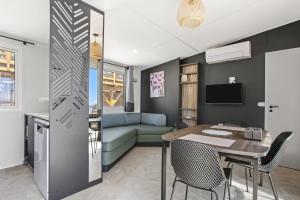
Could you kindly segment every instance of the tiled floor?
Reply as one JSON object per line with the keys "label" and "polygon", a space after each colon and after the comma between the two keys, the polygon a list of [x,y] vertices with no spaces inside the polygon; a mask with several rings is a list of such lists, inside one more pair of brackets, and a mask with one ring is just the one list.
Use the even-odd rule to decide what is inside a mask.
{"label": "tiled floor", "polygon": [[[104,182],[100,184],[66,198],[68,200],[156,200],[160,200],[160,172],[161,152],[159,147],[136,147],[131,151],[113,168],[108,173],[104,173]],[[33,181],[33,175],[30,169],[24,165],[17,167],[0,171],[0,200],[38,200],[42,199]],[[300,199],[300,171],[292,170],[278,167],[274,172],[274,178],[277,183],[280,199],[289,200],[296,200]],[[237,166],[235,169],[234,181],[231,189],[232,199],[237,200],[247,199],[248,200],[252,199],[251,188],[249,193],[245,191],[243,175],[243,170]],[[267,178],[264,179],[264,187],[260,188],[259,199],[263,200],[274,199]],[[190,188],[188,198],[189,200],[210,199],[210,193]],[[183,200],[185,188],[181,183],[178,183],[174,195],[174,200]],[[167,189],[168,199],[170,194],[172,181],[174,177],[174,173],[169,165],[168,170]],[[218,189],[220,197],[222,199],[223,188]]]}

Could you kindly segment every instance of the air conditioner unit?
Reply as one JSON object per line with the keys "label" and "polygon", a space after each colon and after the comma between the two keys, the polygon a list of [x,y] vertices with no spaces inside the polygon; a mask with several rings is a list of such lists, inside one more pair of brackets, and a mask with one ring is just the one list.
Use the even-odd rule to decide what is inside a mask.
{"label": "air conditioner unit", "polygon": [[251,58],[251,45],[250,41],[246,41],[246,42],[239,43],[225,46],[217,48],[207,50],[205,53],[206,58],[206,62],[209,64],[218,63],[229,61],[238,60],[242,59]]}

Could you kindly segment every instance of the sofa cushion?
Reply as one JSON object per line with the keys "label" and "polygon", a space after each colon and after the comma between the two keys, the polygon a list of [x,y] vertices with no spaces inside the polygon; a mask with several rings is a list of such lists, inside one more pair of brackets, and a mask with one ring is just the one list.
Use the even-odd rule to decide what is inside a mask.
{"label": "sofa cushion", "polygon": [[141,116],[140,113],[127,113],[125,114],[126,122],[127,125],[140,124],[141,120]]}
{"label": "sofa cushion", "polygon": [[117,127],[107,128],[103,129],[103,148],[102,146],[103,151],[112,151],[122,145],[128,140],[134,137],[136,137],[136,129],[132,127],[128,126],[119,126],[121,127]]}
{"label": "sofa cushion", "polygon": [[143,124],[139,125],[132,125],[128,127],[136,128],[138,136],[139,135],[161,135],[168,132],[172,131],[173,127],[164,127],[158,126],[146,125]]}
{"label": "sofa cushion", "polygon": [[164,114],[148,113],[142,113],[141,116],[141,124],[149,125],[160,126],[166,126],[166,116]]}
{"label": "sofa cushion", "polygon": [[125,114],[123,113],[116,113],[112,114],[104,114],[103,116],[102,123],[102,127],[105,128],[114,127],[125,126],[126,124],[125,118]]}

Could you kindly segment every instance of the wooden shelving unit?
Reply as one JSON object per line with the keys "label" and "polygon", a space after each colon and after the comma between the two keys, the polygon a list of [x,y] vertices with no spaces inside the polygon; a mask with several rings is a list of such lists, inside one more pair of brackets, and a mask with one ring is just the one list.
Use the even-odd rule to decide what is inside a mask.
{"label": "wooden shelving unit", "polygon": [[190,127],[198,125],[197,124],[198,102],[198,63],[192,63],[188,64],[180,65],[180,81],[181,89],[180,87],[181,95],[181,104],[179,109],[180,111],[180,119]]}

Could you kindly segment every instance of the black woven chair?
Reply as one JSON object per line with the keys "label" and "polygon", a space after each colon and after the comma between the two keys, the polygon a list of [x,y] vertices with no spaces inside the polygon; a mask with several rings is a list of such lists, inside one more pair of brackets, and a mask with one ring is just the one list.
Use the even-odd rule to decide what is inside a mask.
{"label": "black woven chair", "polygon": [[197,142],[182,140],[179,139],[171,142],[171,165],[172,165],[176,175],[175,179],[173,183],[173,187],[171,195],[171,200],[172,198],[176,182],[178,181],[186,184],[186,190],[185,199],[187,199],[188,191],[188,186],[208,191],[211,193],[211,200],[214,194],[217,200],[219,199],[218,194],[213,190],[217,187],[225,183],[224,194],[224,200],[226,195],[226,188],[227,188],[229,199],[230,199],[229,179],[231,172],[231,168],[222,168],[220,164],[219,156],[217,152],[213,147]]}
{"label": "black woven chair", "polygon": [[[287,131],[280,134],[279,134],[273,142],[269,151],[268,154],[260,159],[258,168],[260,173],[260,184],[262,187],[263,175],[264,174],[268,174],[268,175],[274,195],[275,199],[278,200],[278,194],[274,183],[271,174],[272,169],[279,165],[280,159],[282,156],[282,154],[284,147],[293,134],[292,132]],[[224,160],[229,162],[228,166],[230,166],[230,164],[233,171],[233,164],[237,164],[242,166],[245,167],[245,175],[247,191],[248,191],[247,174],[246,168],[253,169],[253,166],[249,162],[237,160],[228,157]],[[231,174],[230,180],[230,184],[231,186],[232,176]]]}

